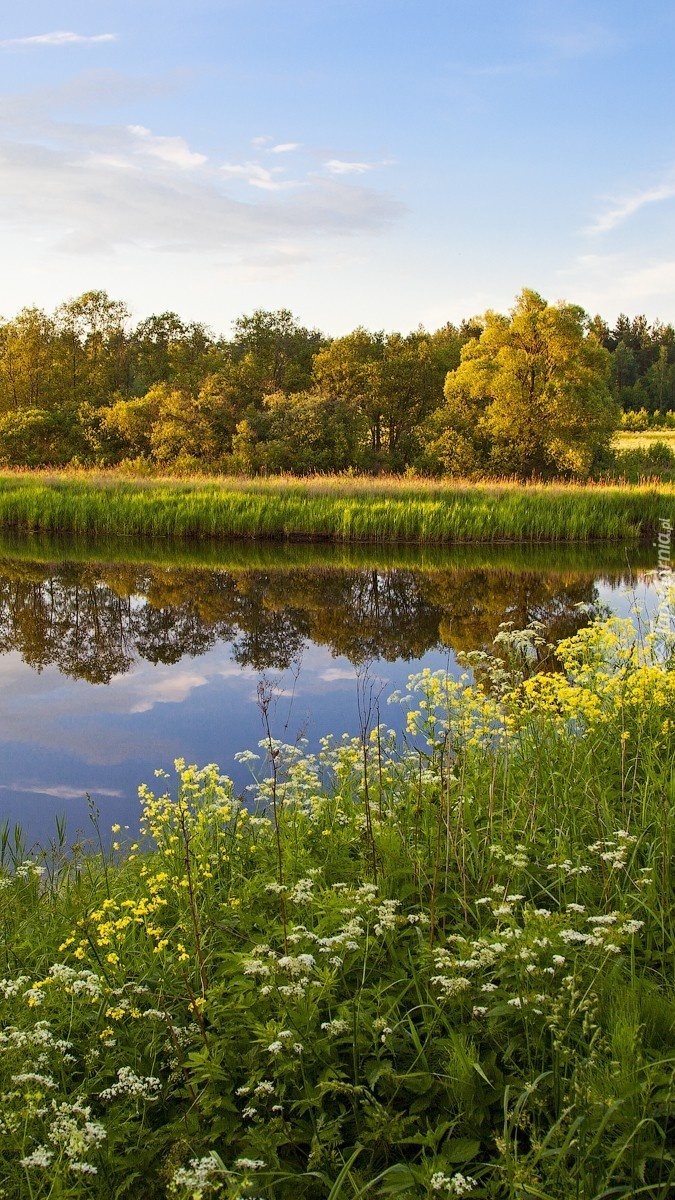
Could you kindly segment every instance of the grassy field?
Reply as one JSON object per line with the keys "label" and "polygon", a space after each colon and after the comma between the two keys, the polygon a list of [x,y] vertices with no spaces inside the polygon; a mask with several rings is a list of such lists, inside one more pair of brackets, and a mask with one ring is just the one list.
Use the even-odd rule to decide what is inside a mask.
{"label": "grassy field", "polygon": [[671,449],[675,451],[675,430],[671,429],[649,430],[638,432],[621,431],[616,433],[612,441],[613,450],[621,451],[647,448],[659,442],[663,443]]}
{"label": "grassy field", "polygon": [[393,479],[356,479],[340,477],[194,480],[130,480],[114,474],[13,472],[0,475],[0,528],[111,537],[236,538],[290,540],[324,539],[338,542],[440,544],[456,542],[630,540],[653,535],[662,519],[675,520],[675,484],[633,486],[439,482]]}
{"label": "grassy field", "polygon": [[[177,775],[141,788],[142,837],[113,826],[113,849],[68,845],[62,829],[49,850],[28,855],[17,834],[0,838],[1,1187],[7,1200],[79,1198],[341,1200],[466,1196],[496,1200],[589,1200],[637,1196],[668,1200],[675,1187],[675,997],[672,968],[675,947],[675,768],[672,751],[675,676],[672,649],[637,635],[631,623],[614,620],[590,626],[556,648],[562,672],[529,675],[537,633],[499,635],[496,660],[474,661],[480,685],[425,672],[410,679],[407,738],[398,745],[385,727],[324,744],[318,757],[268,736],[250,761],[253,781],[246,809],[216,767],[176,766]],[[270,695],[261,691],[261,714],[270,713]]]}

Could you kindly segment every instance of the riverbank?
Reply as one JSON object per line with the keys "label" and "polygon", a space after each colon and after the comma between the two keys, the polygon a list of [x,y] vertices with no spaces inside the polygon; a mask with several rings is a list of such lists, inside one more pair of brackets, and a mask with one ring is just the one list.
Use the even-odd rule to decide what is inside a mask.
{"label": "riverbank", "polygon": [[541,542],[611,540],[633,541],[653,537],[664,519],[675,523],[675,485],[523,484],[512,482],[479,483],[337,477],[252,479],[234,478],[185,480],[132,478],[113,473],[4,472],[0,477],[0,528],[37,532],[83,534],[98,537],[155,537],[185,539],[325,540],[342,543],[441,545],[465,542]]}
{"label": "riverbank", "polygon": [[673,1188],[675,1013],[672,985],[675,798],[671,745],[675,674],[630,623],[613,620],[586,628],[557,647],[564,671],[522,680],[524,638],[500,639],[511,674],[494,673],[495,690],[455,683],[444,671],[410,678],[408,742],[395,744],[385,730],[325,744],[319,758],[270,740],[246,759],[257,777],[244,808],[216,767],[185,767],[141,790],[143,837],[137,842],[115,825],[113,850],[67,846],[63,831],[49,850],[30,856],[8,834],[0,839],[2,1018],[0,1179],[8,1196],[94,1198],[138,1192],[148,1200],[264,1196],[274,1200],[317,1200],[474,1195],[478,1198],[643,1195],[666,1200]]}

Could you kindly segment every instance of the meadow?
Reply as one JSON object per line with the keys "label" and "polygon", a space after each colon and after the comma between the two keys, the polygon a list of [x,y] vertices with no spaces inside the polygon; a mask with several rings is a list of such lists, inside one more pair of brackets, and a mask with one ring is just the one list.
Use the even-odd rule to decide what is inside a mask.
{"label": "meadow", "polygon": [[62,472],[5,472],[0,477],[0,527],[31,532],[87,534],[93,537],[235,538],[289,540],[324,539],[337,542],[447,544],[456,542],[634,540],[654,535],[662,518],[675,520],[675,484],[654,482],[640,485],[596,484],[526,484],[504,481],[473,483],[455,480],[443,482],[395,477],[370,478],[341,476],[255,478],[127,479],[118,473]]}
{"label": "meadow", "polygon": [[619,430],[612,439],[612,448],[618,452],[636,449],[645,449],[657,443],[662,443],[672,450],[675,450],[675,429],[649,429],[642,431]]}
{"label": "meadow", "polygon": [[211,1197],[328,1200],[470,1196],[502,1200],[672,1196],[675,1185],[675,994],[673,986],[675,805],[673,640],[614,618],[589,625],[555,647],[542,644],[541,628],[500,631],[492,654],[469,654],[461,680],[423,670],[394,701],[408,704],[407,735],[399,741],[374,716],[367,678],[362,680],[360,737],[325,739],[318,754],[276,740],[270,724],[272,694],[261,686],[258,702],[267,733],[256,752],[244,751],[252,788],[240,798],[216,766],[185,765],[140,788],[141,833],[114,827],[112,849],[92,812],[93,843],[71,845],[60,826],[50,847],[28,853],[17,830],[1,836],[0,1009],[2,1013],[0,1185],[6,1198]]}

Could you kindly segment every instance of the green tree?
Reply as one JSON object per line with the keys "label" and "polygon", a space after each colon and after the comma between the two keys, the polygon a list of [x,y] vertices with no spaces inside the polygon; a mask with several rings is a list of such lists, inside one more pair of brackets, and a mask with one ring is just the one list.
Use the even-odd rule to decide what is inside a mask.
{"label": "green tree", "polygon": [[58,387],[63,400],[76,407],[81,403],[96,406],[107,403],[114,392],[127,393],[130,387],[129,341],[125,325],[130,314],[124,302],[112,300],[104,290],[85,292],[79,297],[60,306],[56,311]]}
{"label": "green tree", "polygon": [[356,464],[359,454],[359,429],[348,407],[316,390],[287,395],[281,392],[265,397],[265,409],[268,416],[264,445],[258,449],[263,456],[261,465],[271,472],[285,471],[303,474],[344,470]]}
{"label": "green tree", "polygon": [[252,315],[239,317],[234,324],[234,337],[228,348],[231,363],[238,369],[235,373],[244,387],[246,402],[261,404],[264,396],[280,392],[291,393],[307,389],[310,385],[314,355],[326,344],[326,338],[317,330],[310,330],[300,325],[288,309],[274,311],[256,310]]}
{"label": "green tree", "polygon": [[452,325],[432,335],[421,329],[405,336],[398,333],[372,333],[362,328],[333,342],[315,357],[314,376],[318,389],[344,410],[352,410],[355,419],[364,424],[368,432],[367,443],[364,447],[363,465],[398,470],[409,464],[419,452],[419,431],[425,416],[441,403],[443,381],[449,368],[458,363],[461,335]]}
{"label": "green tree", "polygon": [[618,421],[618,410],[609,391],[610,356],[588,329],[588,318],[581,308],[561,302],[551,306],[536,293],[525,288],[509,316],[488,311],[482,319],[483,333],[463,346],[460,366],[448,374],[445,387],[446,405],[437,434],[437,457],[444,466],[454,468],[452,456],[454,439],[475,468],[521,476],[565,474],[588,475],[595,455],[608,444]]}
{"label": "green tree", "polygon": [[59,400],[54,378],[55,328],[54,321],[39,308],[24,308],[15,319],[0,327],[0,411],[4,412],[26,408],[35,409],[51,409]]}

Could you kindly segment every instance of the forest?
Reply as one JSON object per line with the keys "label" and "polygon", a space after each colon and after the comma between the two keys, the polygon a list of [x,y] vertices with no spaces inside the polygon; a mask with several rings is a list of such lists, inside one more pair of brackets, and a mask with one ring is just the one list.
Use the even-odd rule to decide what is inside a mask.
{"label": "forest", "polygon": [[32,306],[0,324],[0,465],[23,467],[126,467],[132,470],[256,474],[338,472],[404,472],[436,475],[587,478],[615,474],[662,474],[675,468],[675,455],[664,445],[630,458],[611,451],[615,429],[675,428],[675,331],[672,325],[621,315],[614,326],[566,302],[551,304],[525,288],[508,315],[492,312],[429,332],[421,327],[407,334],[359,329],[337,339],[301,325],[288,310],[260,311],[236,319],[230,339],[168,311],[132,324],[127,305],[95,290],[63,303],[51,314]]}

